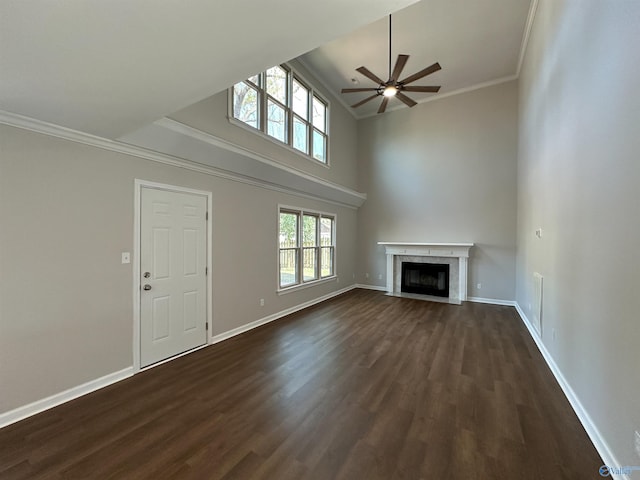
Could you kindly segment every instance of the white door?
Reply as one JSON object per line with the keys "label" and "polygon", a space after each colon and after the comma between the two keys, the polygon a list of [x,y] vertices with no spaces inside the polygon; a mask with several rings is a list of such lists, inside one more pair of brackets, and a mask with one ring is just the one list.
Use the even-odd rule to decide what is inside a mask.
{"label": "white door", "polygon": [[142,187],[141,191],[140,252],[140,307],[140,352],[141,368],[202,345],[207,342],[206,242],[207,198],[202,195]]}

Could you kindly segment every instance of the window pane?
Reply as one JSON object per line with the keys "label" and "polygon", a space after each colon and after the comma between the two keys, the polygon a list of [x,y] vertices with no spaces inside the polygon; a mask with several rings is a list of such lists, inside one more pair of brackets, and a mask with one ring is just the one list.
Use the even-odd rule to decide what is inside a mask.
{"label": "window pane", "polygon": [[317,248],[303,248],[303,280],[308,281],[313,280],[318,278]]}
{"label": "window pane", "polygon": [[310,215],[303,215],[303,246],[308,247],[317,246],[317,231],[318,217]]}
{"label": "window pane", "polygon": [[285,249],[280,251],[280,286],[282,287],[292,285],[297,283],[298,273],[298,264],[297,266],[298,258],[298,249]]}
{"label": "window pane", "polygon": [[334,247],[321,247],[321,276],[325,277],[333,275],[333,263]]}
{"label": "window pane", "polygon": [[267,134],[279,140],[284,143],[286,143],[286,113],[284,109],[269,99],[267,110]]}
{"label": "window pane", "polygon": [[320,246],[328,246],[333,245],[333,226],[334,220],[331,218],[325,217],[321,218],[320,231]]}
{"label": "window pane", "polygon": [[314,95],[313,100],[313,123],[314,127],[318,128],[322,132],[326,132],[326,105],[316,97]]}
{"label": "window pane", "polygon": [[301,84],[294,78],[293,82],[293,90],[292,94],[293,100],[293,111],[297,114],[303,119],[308,120],[308,98],[309,94],[308,89]]}
{"label": "window pane", "polygon": [[253,76],[248,78],[247,80],[257,86],[259,86],[259,80],[260,76],[261,75],[257,74]]}
{"label": "window pane", "polygon": [[287,72],[282,68],[278,66],[275,66],[266,71],[266,87],[267,93],[285,105],[287,104],[286,99]]}
{"label": "window pane", "polygon": [[280,248],[293,248],[298,246],[297,238],[298,226],[298,214],[292,213],[280,212],[279,229],[279,244]]}
{"label": "window pane", "polygon": [[305,153],[308,153],[308,128],[307,124],[300,120],[296,117],[294,117],[293,128],[293,147]]}
{"label": "window pane", "polygon": [[258,92],[253,88],[244,82],[240,82],[233,86],[233,116],[237,119],[255,128],[258,128]]}
{"label": "window pane", "polygon": [[323,134],[319,132],[314,129],[313,134],[313,157],[322,162],[326,164],[326,138]]}

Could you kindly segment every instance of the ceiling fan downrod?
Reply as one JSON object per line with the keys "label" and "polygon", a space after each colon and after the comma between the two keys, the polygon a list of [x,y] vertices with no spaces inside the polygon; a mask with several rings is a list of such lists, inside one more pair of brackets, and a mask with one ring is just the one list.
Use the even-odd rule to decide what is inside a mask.
{"label": "ceiling fan downrod", "polygon": [[390,13],[389,18],[389,44],[388,65],[388,82],[391,82],[391,73],[392,51],[392,16]]}

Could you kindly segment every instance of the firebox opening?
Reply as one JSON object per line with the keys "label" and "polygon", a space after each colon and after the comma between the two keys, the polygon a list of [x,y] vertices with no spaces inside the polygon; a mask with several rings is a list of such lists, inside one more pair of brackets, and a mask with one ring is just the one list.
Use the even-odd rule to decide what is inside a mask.
{"label": "firebox opening", "polygon": [[418,263],[408,262],[402,262],[401,289],[402,292],[437,296],[444,297],[449,297],[449,264],[443,264]]}

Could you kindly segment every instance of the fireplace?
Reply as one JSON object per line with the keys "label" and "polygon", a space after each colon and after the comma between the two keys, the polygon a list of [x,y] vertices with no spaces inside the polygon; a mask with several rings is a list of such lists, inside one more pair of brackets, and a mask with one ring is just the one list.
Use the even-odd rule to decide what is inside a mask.
{"label": "fireplace", "polygon": [[449,297],[449,264],[443,264],[402,262],[401,271],[401,290],[402,292],[443,297]]}
{"label": "fireplace", "polygon": [[402,286],[403,277],[402,270],[402,264],[407,263],[433,264],[448,265],[448,299],[441,295],[439,299],[448,303],[459,304],[467,299],[467,275],[469,252],[474,243],[428,243],[394,242],[378,242],[378,244],[384,246],[387,259],[386,278],[386,289],[389,295],[400,296],[408,296],[412,298],[436,298],[434,294],[427,295],[404,292]]}

